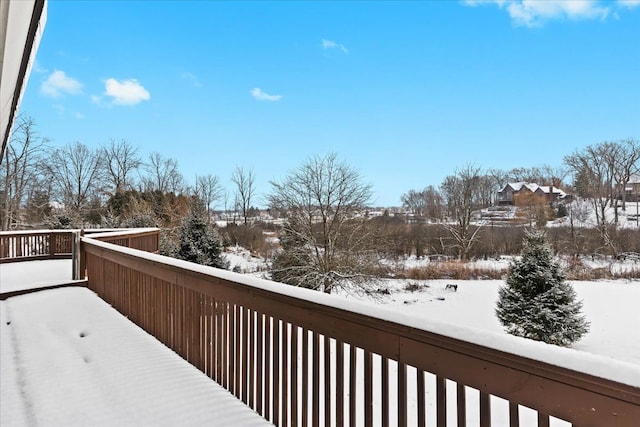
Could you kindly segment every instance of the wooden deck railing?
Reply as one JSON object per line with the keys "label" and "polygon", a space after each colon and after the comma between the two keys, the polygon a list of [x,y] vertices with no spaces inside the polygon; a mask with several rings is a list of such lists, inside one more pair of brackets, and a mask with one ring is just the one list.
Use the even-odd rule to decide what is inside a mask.
{"label": "wooden deck railing", "polygon": [[42,230],[38,231],[0,232],[0,263],[35,260],[40,259],[68,259],[72,257],[73,237],[73,231],[69,230]]}
{"label": "wooden deck railing", "polygon": [[93,239],[126,247],[153,253],[159,253],[159,229],[155,228],[143,228],[141,229],[118,229],[104,231],[99,229],[95,230],[86,230],[84,235]]}
{"label": "wooden deck railing", "polygon": [[[482,344],[451,327],[448,335],[433,331],[423,322],[408,318],[399,323],[396,316],[380,314],[371,308],[322,294],[137,251],[124,250],[112,245],[84,238],[83,249],[86,253],[89,287],[121,312],[231,392],[267,419],[280,426],[359,425],[424,425],[429,418],[439,427],[447,426],[447,410],[455,407],[457,426],[465,426],[468,416],[478,417],[481,427],[490,426],[496,396],[508,400],[505,426],[520,426],[522,407],[535,409],[534,424],[547,427],[551,416],[568,421],[575,426],[597,426],[636,427],[640,421],[640,374],[637,368],[617,367],[615,361],[600,359],[596,361],[607,365],[600,372],[580,372],[572,366],[594,367],[594,363],[585,364],[578,352],[566,350],[563,361],[544,357],[544,352],[533,352],[537,357],[528,356],[530,348],[543,348],[514,337],[496,336],[496,342]],[[428,413],[429,403],[435,395],[435,410]],[[521,346],[528,350],[517,353]]]}
{"label": "wooden deck railing", "polygon": [[54,259],[72,259],[72,280],[81,280],[85,278],[86,269],[84,255],[81,251],[80,238],[85,233],[93,239],[153,253],[159,253],[159,228],[143,228],[139,229],[115,229],[73,230],[51,230],[0,232],[0,263]]}

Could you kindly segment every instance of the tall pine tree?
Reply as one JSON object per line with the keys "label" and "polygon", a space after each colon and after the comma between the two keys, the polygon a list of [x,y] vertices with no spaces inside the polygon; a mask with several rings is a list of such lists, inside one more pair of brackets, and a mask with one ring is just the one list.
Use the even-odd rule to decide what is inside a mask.
{"label": "tall pine tree", "polygon": [[496,310],[496,314],[500,322],[510,334],[561,346],[568,346],[580,339],[589,330],[589,324],[581,313],[582,302],[576,300],[576,294],[571,285],[565,282],[565,275],[553,258],[551,248],[547,245],[545,232],[538,230],[531,230],[526,233],[521,258],[515,261],[512,265],[504,287],[500,288]]}

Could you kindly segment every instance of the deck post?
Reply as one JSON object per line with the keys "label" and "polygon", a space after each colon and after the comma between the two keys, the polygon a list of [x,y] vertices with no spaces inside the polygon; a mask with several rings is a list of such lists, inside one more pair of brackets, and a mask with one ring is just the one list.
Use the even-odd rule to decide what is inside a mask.
{"label": "deck post", "polygon": [[84,278],[79,276],[81,276],[80,262],[81,254],[80,246],[81,238],[81,232],[78,230],[74,230],[72,233],[72,280],[80,280]]}

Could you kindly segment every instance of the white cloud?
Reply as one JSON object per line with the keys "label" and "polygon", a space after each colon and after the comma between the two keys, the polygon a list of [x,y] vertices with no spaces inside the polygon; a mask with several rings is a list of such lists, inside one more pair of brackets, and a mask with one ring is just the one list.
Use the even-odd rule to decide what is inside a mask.
{"label": "white cloud", "polygon": [[271,95],[263,91],[259,88],[255,88],[251,90],[251,94],[255,99],[263,101],[278,101],[282,99],[284,97],[281,95]]}
{"label": "white cloud", "polygon": [[84,114],[80,113],[81,112],[76,112],[74,115],[75,118],[78,119],[83,119],[85,118]]}
{"label": "white cloud", "polygon": [[182,78],[190,83],[195,87],[197,88],[201,88],[203,86],[202,85],[198,78],[193,74],[189,72],[183,72],[181,76]]}
{"label": "white cloud", "polygon": [[619,4],[622,6],[631,9],[640,6],[640,0],[618,0],[618,4]]}
{"label": "white cloud", "polygon": [[41,92],[47,96],[58,97],[63,94],[69,94],[73,95],[81,93],[82,88],[82,84],[78,81],[70,77],[66,76],[65,72],[56,70],[41,84]]}
{"label": "white cloud", "polygon": [[[150,99],[150,94],[136,79],[132,79],[119,81],[113,78],[108,78],[105,83],[105,95],[113,98],[113,104],[120,105],[134,105],[140,102],[145,101]],[[97,97],[92,97],[92,99],[95,103]]]}
{"label": "white cloud", "polygon": [[342,51],[343,53],[348,54],[349,52],[347,48],[343,45],[331,40],[326,39],[322,39],[321,41],[322,47],[325,50],[334,49],[338,49]]}
{"label": "white cloud", "polygon": [[[611,11],[610,7],[601,6],[600,0],[466,0],[465,4],[472,6],[494,4],[508,12],[514,24],[530,27],[535,27],[543,25],[546,21],[564,19],[578,20],[599,19],[605,19]],[[632,2],[640,0],[625,0]]]}

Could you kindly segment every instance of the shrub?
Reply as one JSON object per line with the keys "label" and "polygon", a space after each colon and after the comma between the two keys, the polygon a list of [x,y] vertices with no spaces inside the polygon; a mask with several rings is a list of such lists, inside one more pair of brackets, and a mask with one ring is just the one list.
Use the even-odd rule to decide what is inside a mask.
{"label": "shrub", "polygon": [[581,313],[582,303],[576,300],[576,295],[571,285],[565,282],[565,277],[559,266],[553,259],[551,250],[547,244],[545,232],[537,230],[526,232],[521,259],[515,261],[512,265],[504,287],[500,288],[496,311],[498,319],[508,333],[519,336],[557,345],[568,346],[581,338],[588,330],[589,325]]}
{"label": "shrub", "polygon": [[179,232],[179,242],[175,252],[176,258],[200,264],[224,269],[228,268],[228,261],[223,257],[221,240],[217,232],[212,225],[208,224],[204,217],[197,211],[192,211],[191,215],[182,222]]}

